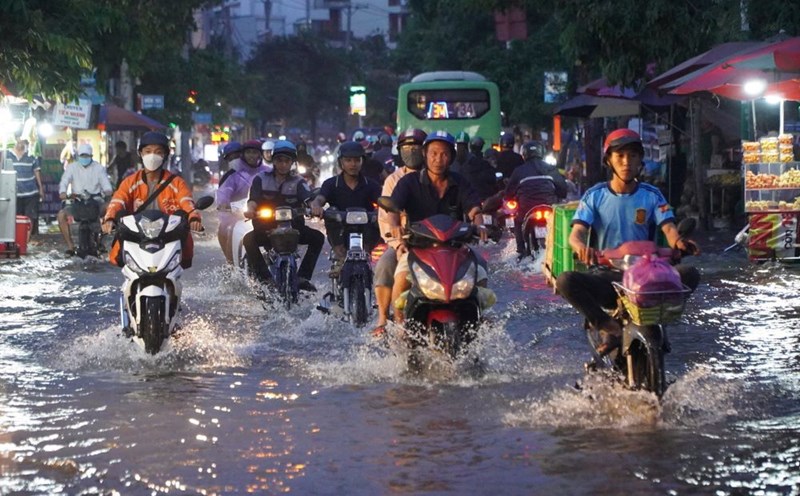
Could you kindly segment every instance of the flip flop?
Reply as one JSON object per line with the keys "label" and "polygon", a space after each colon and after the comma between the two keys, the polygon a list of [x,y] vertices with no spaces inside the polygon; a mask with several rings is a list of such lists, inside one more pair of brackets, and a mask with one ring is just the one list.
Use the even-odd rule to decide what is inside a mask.
{"label": "flip flop", "polygon": [[377,339],[381,339],[385,337],[386,333],[386,326],[385,324],[383,325],[379,325],[374,328],[371,332],[370,334],[373,338]]}
{"label": "flip flop", "polygon": [[621,337],[617,335],[604,331],[600,331],[601,344],[596,347],[596,351],[600,357],[604,357],[613,351],[621,346]]}

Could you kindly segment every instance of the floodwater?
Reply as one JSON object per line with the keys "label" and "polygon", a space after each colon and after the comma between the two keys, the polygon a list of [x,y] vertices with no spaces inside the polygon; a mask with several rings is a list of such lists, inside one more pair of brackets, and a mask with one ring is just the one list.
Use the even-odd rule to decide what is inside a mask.
{"label": "floodwater", "polygon": [[[316,299],[307,298],[295,309],[263,308],[247,283],[227,269],[213,235],[197,241],[195,267],[185,273],[182,328],[165,352],[151,357],[120,335],[117,308],[122,275],[105,262],[66,260],[52,252],[0,263],[0,494],[365,494],[800,494],[800,271],[780,264],[750,265],[741,253],[723,254],[713,248],[694,260],[705,281],[692,297],[681,322],[669,328],[673,351],[666,359],[671,386],[660,403],[651,394],[626,390],[609,377],[583,373],[588,354],[579,315],[550,291],[535,264],[516,265],[509,240],[487,249],[498,301],[472,350],[484,362],[485,374],[476,371],[471,358],[452,365],[429,356],[429,369],[420,376],[407,374],[403,352],[378,346],[364,332],[314,310]],[[326,279],[321,271],[314,281],[322,287]]]}

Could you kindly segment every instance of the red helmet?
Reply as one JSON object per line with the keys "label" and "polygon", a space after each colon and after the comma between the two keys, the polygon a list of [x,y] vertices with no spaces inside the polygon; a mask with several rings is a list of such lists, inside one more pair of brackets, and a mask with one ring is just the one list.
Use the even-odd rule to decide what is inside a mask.
{"label": "red helmet", "polygon": [[258,140],[249,140],[242,143],[242,150],[250,149],[254,149],[259,151],[260,152],[261,152],[262,146],[261,142]]}
{"label": "red helmet", "polygon": [[398,136],[397,143],[398,146],[402,146],[406,144],[411,144],[422,145],[427,137],[426,133],[420,129],[413,128],[409,128],[403,132]]}
{"label": "red helmet", "polygon": [[629,129],[618,129],[608,134],[604,143],[603,152],[605,156],[614,150],[630,144],[636,144],[642,153],[643,155],[643,147],[640,135],[634,131]]}

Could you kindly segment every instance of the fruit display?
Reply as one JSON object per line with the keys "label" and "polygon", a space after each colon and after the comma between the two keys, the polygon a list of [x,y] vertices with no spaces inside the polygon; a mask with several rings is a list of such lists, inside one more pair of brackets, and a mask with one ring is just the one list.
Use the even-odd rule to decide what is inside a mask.
{"label": "fruit display", "polygon": [[785,188],[800,188],[800,170],[794,169],[789,169],[779,175],[769,174],[756,174],[749,170],[745,174],[745,189],[762,189]]}
{"label": "fruit display", "polygon": [[785,163],[794,161],[794,137],[790,134],[782,134],[777,137],[768,137],[762,138],[758,141],[742,141],[743,162],[746,164],[763,163]]}
{"label": "fruit display", "polygon": [[788,211],[800,211],[800,196],[794,198],[794,201],[790,202],[786,201],[764,201],[760,200],[748,201],[745,204],[745,210],[750,212],[755,211],[773,211],[777,210]]}

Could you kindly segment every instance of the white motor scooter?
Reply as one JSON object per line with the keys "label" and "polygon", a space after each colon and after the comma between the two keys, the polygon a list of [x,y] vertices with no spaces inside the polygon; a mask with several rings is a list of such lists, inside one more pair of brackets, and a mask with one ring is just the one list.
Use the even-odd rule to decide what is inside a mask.
{"label": "white motor scooter", "polygon": [[[127,336],[134,338],[150,354],[158,354],[164,342],[175,330],[177,312],[179,308],[182,287],[179,279],[183,271],[181,264],[181,240],[189,227],[186,215],[170,215],[157,211],[149,210],[135,215],[121,217],[118,229],[118,236],[122,244],[121,248],[124,264],[122,271],[125,279],[120,300],[120,311],[123,330]],[[196,202],[196,209],[205,209],[213,203],[213,197],[203,197]]]}

